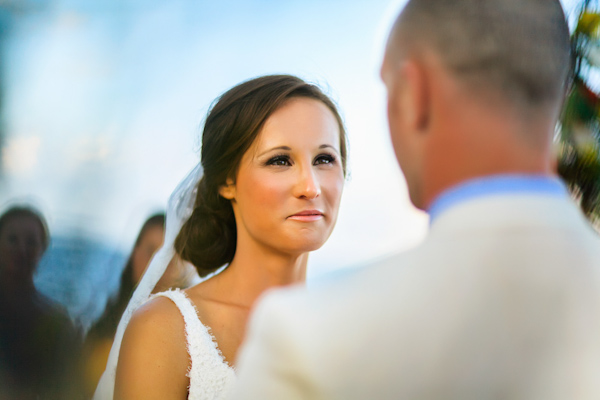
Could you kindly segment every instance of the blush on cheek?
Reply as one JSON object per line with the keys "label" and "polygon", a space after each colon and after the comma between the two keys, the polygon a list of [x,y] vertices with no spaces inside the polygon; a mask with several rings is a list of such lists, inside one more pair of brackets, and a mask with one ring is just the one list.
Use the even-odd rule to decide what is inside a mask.
{"label": "blush on cheek", "polygon": [[260,176],[255,179],[250,180],[247,185],[248,193],[252,195],[255,200],[268,203],[268,202],[272,202],[275,197],[279,196],[282,190],[281,186],[277,181],[273,182],[273,180],[263,176],[262,180]]}
{"label": "blush on cheek", "polygon": [[272,185],[263,184],[255,186],[255,192],[258,200],[264,203],[262,204],[277,202],[278,205],[281,200],[277,200],[281,197],[282,192],[282,188]]}
{"label": "blush on cheek", "polygon": [[336,203],[340,201],[342,190],[343,192],[344,180],[343,173],[338,176],[333,176],[328,179],[324,181],[322,186],[324,191],[328,192],[332,200],[335,199]]}
{"label": "blush on cheek", "polygon": [[280,209],[286,200],[285,196],[286,192],[285,183],[269,174],[246,174],[243,187],[238,190],[238,194],[243,196],[238,201],[245,199],[247,203],[244,208],[248,210],[255,210],[254,213],[258,213],[258,210],[266,210],[263,212],[276,212],[279,207]]}

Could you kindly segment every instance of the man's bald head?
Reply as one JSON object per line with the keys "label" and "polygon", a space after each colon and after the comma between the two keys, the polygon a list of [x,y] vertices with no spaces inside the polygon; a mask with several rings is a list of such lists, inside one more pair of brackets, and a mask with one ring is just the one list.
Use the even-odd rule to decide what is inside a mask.
{"label": "man's bald head", "polygon": [[388,43],[387,58],[390,62],[397,62],[408,54],[416,55],[425,48],[437,54],[447,69],[475,95],[482,93],[497,95],[525,111],[542,107],[554,107],[562,102],[571,64],[569,33],[563,10],[558,0],[409,0],[395,24]]}

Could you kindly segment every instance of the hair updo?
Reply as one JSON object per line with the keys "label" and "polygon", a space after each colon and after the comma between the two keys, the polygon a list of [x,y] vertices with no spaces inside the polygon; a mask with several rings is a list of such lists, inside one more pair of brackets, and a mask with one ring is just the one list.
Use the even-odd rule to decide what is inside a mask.
{"label": "hair updo", "polygon": [[175,249],[182,259],[189,261],[196,267],[200,276],[205,276],[231,261],[236,251],[237,233],[233,210],[230,201],[219,195],[219,189],[229,177],[235,182],[238,167],[243,156],[253,143],[267,119],[290,99],[301,97],[320,101],[330,109],[338,122],[340,134],[340,153],[343,170],[345,175],[347,151],[344,125],[334,102],[316,86],[308,83],[297,77],[288,75],[270,75],[249,80],[234,87],[223,94],[214,102],[206,117],[202,138],[201,161],[204,171],[204,175],[198,184],[198,189],[193,212],[189,219],[185,222],[175,241]]}

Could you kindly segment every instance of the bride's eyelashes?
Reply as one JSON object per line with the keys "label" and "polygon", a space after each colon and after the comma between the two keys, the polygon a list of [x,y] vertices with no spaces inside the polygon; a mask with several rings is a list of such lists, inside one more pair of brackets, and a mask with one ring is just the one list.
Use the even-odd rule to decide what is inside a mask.
{"label": "bride's eyelashes", "polygon": [[337,160],[335,156],[331,154],[327,153],[325,153],[318,155],[315,159],[312,165],[324,165],[335,164]]}
{"label": "bride's eyelashes", "polygon": [[291,166],[291,160],[289,155],[283,154],[279,154],[270,158],[266,161],[265,165],[270,166],[268,165],[279,166]]}
{"label": "bride's eyelashes", "polygon": [[[293,163],[290,156],[286,154],[278,154],[268,159],[265,163],[266,166],[289,166],[293,165]],[[337,159],[334,155],[327,153],[321,153],[315,157],[313,161],[313,165],[329,165],[337,163]]]}

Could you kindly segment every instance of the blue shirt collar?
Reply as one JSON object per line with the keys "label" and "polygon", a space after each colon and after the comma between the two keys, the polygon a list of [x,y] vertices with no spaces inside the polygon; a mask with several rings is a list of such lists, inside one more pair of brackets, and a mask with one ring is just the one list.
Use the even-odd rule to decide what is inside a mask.
{"label": "blue shirt collar", "polygon": [[431,224],[442,212],[455,205],[472,199],[490,195],[526,193],[529,194],[542,194],[552,196],[564,196],[568,193],[564,184],[558,177],[554,177],[543,175],[506,175],[489,176],[470,180],[453,187],[445,191],[436,198],[431,204],[428,210]]}

